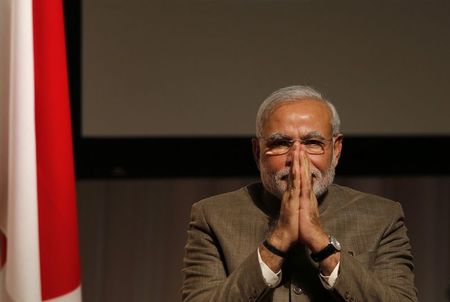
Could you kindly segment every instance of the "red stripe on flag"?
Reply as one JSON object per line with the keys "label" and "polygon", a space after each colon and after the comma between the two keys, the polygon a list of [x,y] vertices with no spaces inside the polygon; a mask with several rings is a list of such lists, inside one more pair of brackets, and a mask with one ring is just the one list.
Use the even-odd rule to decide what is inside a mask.
{"label": "red stripe on flag", "polygon": [[35,85],[36,139],[38,188],[39,234],[41,270],[42,296],[44,300],[60,296],[73,290],[80,285],[80,266],[78,250],[78,235],[76,209],[76,199],[69,99],[63,9],[61,0],[41,0],[33,2],[35,65]]}

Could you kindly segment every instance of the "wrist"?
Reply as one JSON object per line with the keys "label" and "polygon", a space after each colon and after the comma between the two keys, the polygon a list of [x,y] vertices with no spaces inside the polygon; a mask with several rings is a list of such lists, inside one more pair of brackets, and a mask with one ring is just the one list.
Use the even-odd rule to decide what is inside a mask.
{"label": "wrist", "polygon": [[270,234],[266,237],[266,242],[267,240],[268,244],[274,247],[278,250],[285,253],[289,250],[293,243],[289,240],[289,237],[284,235],[283,232],[281,232],[277,230],[276,230]]}
{"label": "wrist", "polygon": [[272,272],[279,272],[281,269],[285,259],[276,255],[271,252],[261,243],[258,249],[262,261],[269,267]]}
{"label": "wrist", "polygon": [[273,254],[284,259],[285,258],[287,258],[288,254],[287,252],[279,250],[279,249],[269,243],[267,239],[263,241],[263,244],[264,248],[265,248]]}
{"label": "wrist", "polygon": [[315,236],[313,240],[308,244],[307,245],[309,249],[312,253],[317,253],[325,248],[329,243],[329,237],[328,235],[324,233],[320,233],[319,235]]}
{"label": "wrist", "polygon": [[340,252],[336,252],[336,253],[328,257],[319,263],[319,268],[320,272],[322,275],[327,277],[330,276],[333,271],[337,265],[340,261]]}
{"label": "wrist", "polygon": [[333,265],[333,259],[335,263],[339,262],[340,256],[341,245],[335,237],[330,235],[329,238],[328,244],[321,250],[317,252],[313,252],[311,253],[311,257],[315,262],[322,263],[334,254],[338,253],[339,254],[331,258],[329,262]]}

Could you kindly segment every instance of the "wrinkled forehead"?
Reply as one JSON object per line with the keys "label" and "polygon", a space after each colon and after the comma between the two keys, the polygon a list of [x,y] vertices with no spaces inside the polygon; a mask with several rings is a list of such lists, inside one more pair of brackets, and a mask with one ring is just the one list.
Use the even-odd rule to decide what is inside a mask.
{"label": "wrinkled forehead", "polygon": [[319,133],[324,136],[329,136],[332,132],[332,114],[327,104],[321,101],[310,99],[296,101],[286,102],[279,104],[271,109],[262,128],[263,135],[266,136],[278,133],[297,136],[298,135],[302,136],[311,133]]}

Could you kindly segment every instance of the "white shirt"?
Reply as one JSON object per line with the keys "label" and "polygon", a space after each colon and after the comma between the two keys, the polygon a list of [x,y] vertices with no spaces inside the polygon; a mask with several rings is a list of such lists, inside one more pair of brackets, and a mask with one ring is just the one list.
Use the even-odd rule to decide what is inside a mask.
{"label": "white shirt", "polygon": [[[260,265],[263,277],[267,285],[272,288],[278,286],[281,281],[282,277],[282,273],[281,269],[278,273],[273,272],[262,259],[260,254],[259,247],[258,249],[258,258]],[[327,289],[332,289],[337,279],[339,270],[340,262],[336,265],[330,276],[325,276],[320,273],[320,279],[323,285]]]}

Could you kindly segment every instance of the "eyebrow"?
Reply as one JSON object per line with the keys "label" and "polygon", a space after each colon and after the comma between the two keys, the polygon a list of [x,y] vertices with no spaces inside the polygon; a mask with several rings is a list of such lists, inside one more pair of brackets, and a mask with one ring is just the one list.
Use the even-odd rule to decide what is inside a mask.
{"label": "eyebrow", "polygon": [[[321,134],[320,132],[316,131],[312,131],[300,137],[301,140],[318,139],[325,140],[325,139]],[[292,140],[293,139],[291,136],[281,133],[274,133],[266,138],[266,140],[270,141],[282,139]]]}
{"label": "eyebrow", "polygon": [[301,137],[302,140],[314,139],[318,139],[325,140],[325,139],[321,134],[321,133],[317,131],[313,131],[311,132],[310,132]]}
{"label": "eyebrow", "polygon": [[290,140],[293,138],[288,135],[280,133],[275,133],[271,135],[266,138],[266,140],[271,141],[281,139],[285,139]]}

